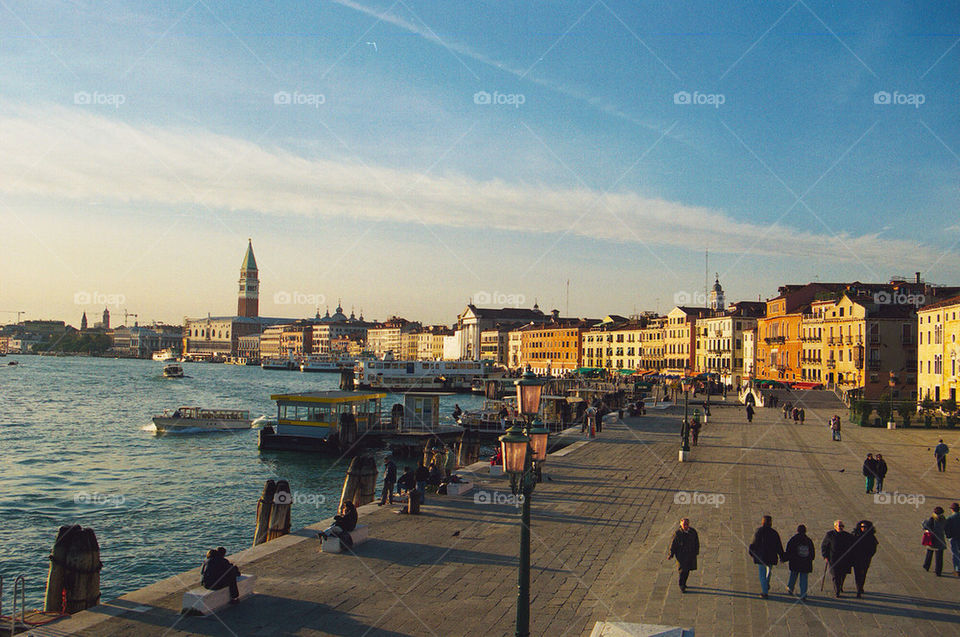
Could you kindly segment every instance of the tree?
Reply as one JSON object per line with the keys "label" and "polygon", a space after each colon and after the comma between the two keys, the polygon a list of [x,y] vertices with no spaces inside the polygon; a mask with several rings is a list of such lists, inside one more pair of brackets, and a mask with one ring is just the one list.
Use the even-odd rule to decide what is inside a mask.
{"label": "tree", "polygon": [[896,408],[897,412],[903,420],[903,427],[909,427],[912,417],[912,416],[916,409],[914,404],[907,401],[903,401],[898,404]]}
{"label": "tree", "polygon": [[893,405],[891,397],[889,394],[885,394],[881,399],[877,406],[877,412],[882,424],[889,422],[893,411]]}

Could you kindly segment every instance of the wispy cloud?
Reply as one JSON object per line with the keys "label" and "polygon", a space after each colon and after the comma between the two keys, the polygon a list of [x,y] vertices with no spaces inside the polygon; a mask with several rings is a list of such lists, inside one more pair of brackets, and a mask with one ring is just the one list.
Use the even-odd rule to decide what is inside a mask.
{"label": "wispy cloud", "polygon": [[322,159],[308,159],[287,151],[205,131],[127,124],[99,114],[60,107],[22,108],[0,107],[0,193],[39,204],[87,202],[177,210],[199,205],[221,212],[248,211],[268,215],[350,218],[478,229],[494,229],[532,233],[563,233],[612,242],[697,250],[709,245],[712,252],[738,253],[751,245],[754,253],[769,257],[797,257],[849,262],[851,250],[865,260],[900,266],[930,258],[923,246],[910,241],[881,239],[879,234],[836,237],[739,221],[719,210],[688,205],[626,191],[603,193],[584,187],[563,188],[480,180],[456,174],[436,175]]}

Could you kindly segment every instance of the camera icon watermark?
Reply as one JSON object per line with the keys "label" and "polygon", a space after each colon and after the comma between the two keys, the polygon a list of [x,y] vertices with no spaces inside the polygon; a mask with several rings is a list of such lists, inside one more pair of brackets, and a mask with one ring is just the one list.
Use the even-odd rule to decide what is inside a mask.
{"label": "camera icon watermark", "polygon": [[673,94],[673,104],[682,105],[713,106],[716,110],[726,102],[725,94],[716,93],[704,93],[697,91],[690,92],[686,91],[679,91]]}
{"label": "camera icon watermark", "polygon": [[673,299],[676,306],[706,306],[706,297],[703,292],[691,292],[680,290],[674,294]]}
{"label": "camera icon watermark", "polygon": [[123,94],[115,94],[103,93],[96,91],[92,92],[84,91],[79,91],[74,93],[73,100],[74,104],[85,106],[89,105],[102,106],[111,106],[117,109],[126,102],[126,96]]}
{"label": "camera icon watermark", "polygon": [[103,506],[118,508],[124,504],[126,500],[125,496],[121,494],[107,494],[95,492],[94,493],[82,491],[74,495],[74,503],[82,505]]}
{"label": "camera icon watermark", "polygon": [[316,509],[326,505],[327,499],[325,495],[316,493],[304,493],[296,491],[288,492],[279,491],[274,494],[273,504],[285,505],[312,506]]}
{"label": "camera icon watermark", "polygon": [[518,506],[523,503],[524,497],[522,494],[517,495],[493,491],[478,490],[474,492],[474,503],[481,505],[505,505]]}
{"label": "camera icon watermark", "polygon": [[497,91],[489,92],[481,90],[473,94],[473,102],[478,105],[502,105],[511,106],[518,108],[526,102],[525,94],[501,93]]}
{"label": "camera icon watermark", "polygon": [[882,505],[910,505],[917,509],[926,502],[926,497],[922,494],[907,494],[896,492],[874,493],[874,503]]}
{"label": "camera icon watermark", "polygon": [[510,307],[518,308],[526,303],[526,297],[522,294],[508,294],[495,291],[491,292],[485,291],[479,291],[473,294],[473,303],[480,305]]}
{"label": "camera icon watermark", "polygon": [[273,300],[276,305],[304,305],[312,307],[323,305],[326,301],[325,294],[305,293],[297,291],[287,292],[289,291],[278,291],[273,296]]}
{"label": "camera icon watermark", "polygon": [[879,91],[873,94],[873,103],[877,105],[903,105],[912,106],[917,109],[926,102],[925,94],[919,93],[902,93],[898,91],[889,92],[887,91]]}
{"label": "camera icon watermark", "polygon": [[726,498],[724,494],[720,493],[708,493],[679,491],[674,494],[674,504],[685,506],[694,505],[719,507],[725,503]]}
{"label": "camera icon watermark", "polygon": [[882,290],[874,293],[874,303],[878,305],[910,305],[916,308],[926,304],[926,299],[924,293],[917,294]]}
{"label": "camera icon watermark", "polygon": [[274,104],[282,106],[295,105],[300,105],[311,106],[317,109],[326,102],[325,95],[317,93],[302,93],[298,91],[289,92],[287,91],[279,91],[274,94],[273,99]]}
{"label": "camera icon watermark", "polygon": [[113,307],[118,307],[125,304],[126,300],[125,295],[121,294],[110,294],[98,292],[78,291],[73,296],[73,300],[76,305],[93,305]]}

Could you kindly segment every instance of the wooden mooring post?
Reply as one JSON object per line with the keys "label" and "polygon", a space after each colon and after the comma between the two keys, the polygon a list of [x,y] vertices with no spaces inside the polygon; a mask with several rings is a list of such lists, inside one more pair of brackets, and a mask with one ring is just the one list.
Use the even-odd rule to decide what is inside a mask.
{"label": "wooden mooring post", "polygon": [[254,547],[267,541],[270,517],[274,498],[277,488],[276,482],[271,479],[266,481],[262,494],[257,503],[257,509],[255,530]]}
{"label": "wooden mooring post", "polygon": [[100,596],[100,572],[102,568],[99,545],[94,530],[76,525],[60,527],[51,555],[44,606],[44,610],[48,612],[71,614],[84,610],[98,604]]}
{"label": "wooden mooring post", "polygon": [[275,539],[289,533],[291,526],[291,518],[292,496],[289,484],[286,480],[281,480],[277,482],[276,491],[273,498],[269,518],[267,537],[267,541]]}
{"label": "wooden mooring post", "polygon": [[350,501],[356,506],[361,506],[374,500],[378,472],[376,460],[373,456],[364,455],[355,457],[351,460],[345,479],[339,504],[338,512],[345,502]]}

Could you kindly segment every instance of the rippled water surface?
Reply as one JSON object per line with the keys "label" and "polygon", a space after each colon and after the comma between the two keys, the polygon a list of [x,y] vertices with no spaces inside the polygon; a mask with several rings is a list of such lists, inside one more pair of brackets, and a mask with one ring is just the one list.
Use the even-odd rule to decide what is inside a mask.
{"label": "rippled water surface", "polygon": [[[0,572],[9,583],[15,575],[26,574],[29,607],[42,604],[49,554],[59,525],[75,523],[94,528],[101,546],[103,599],[109,599],[199,565],[207,548],[224,545],[231,554],[252,544],[257,500],[266,479],[288,479],[294,492],[293,528],[299,528],[334,514],[348,461],[292,452],[258,452],[256,431],[155,436],[150,416],[181,405],[246,409],[253,415],[276,415],[269,394],[338,388],[339,375],[262,370],[258,368],[184,362],[185,379],[162,379],[162,364],[152,361],[24,356],[0,357]],[[479,405],[479,397],[461,395],[441,398],[441,412],[447,420],[455,402],[465,409]],[[384,410],[401,398],[389,395],[383,402]],[[5,365],[15,359],[20,366]]]}

